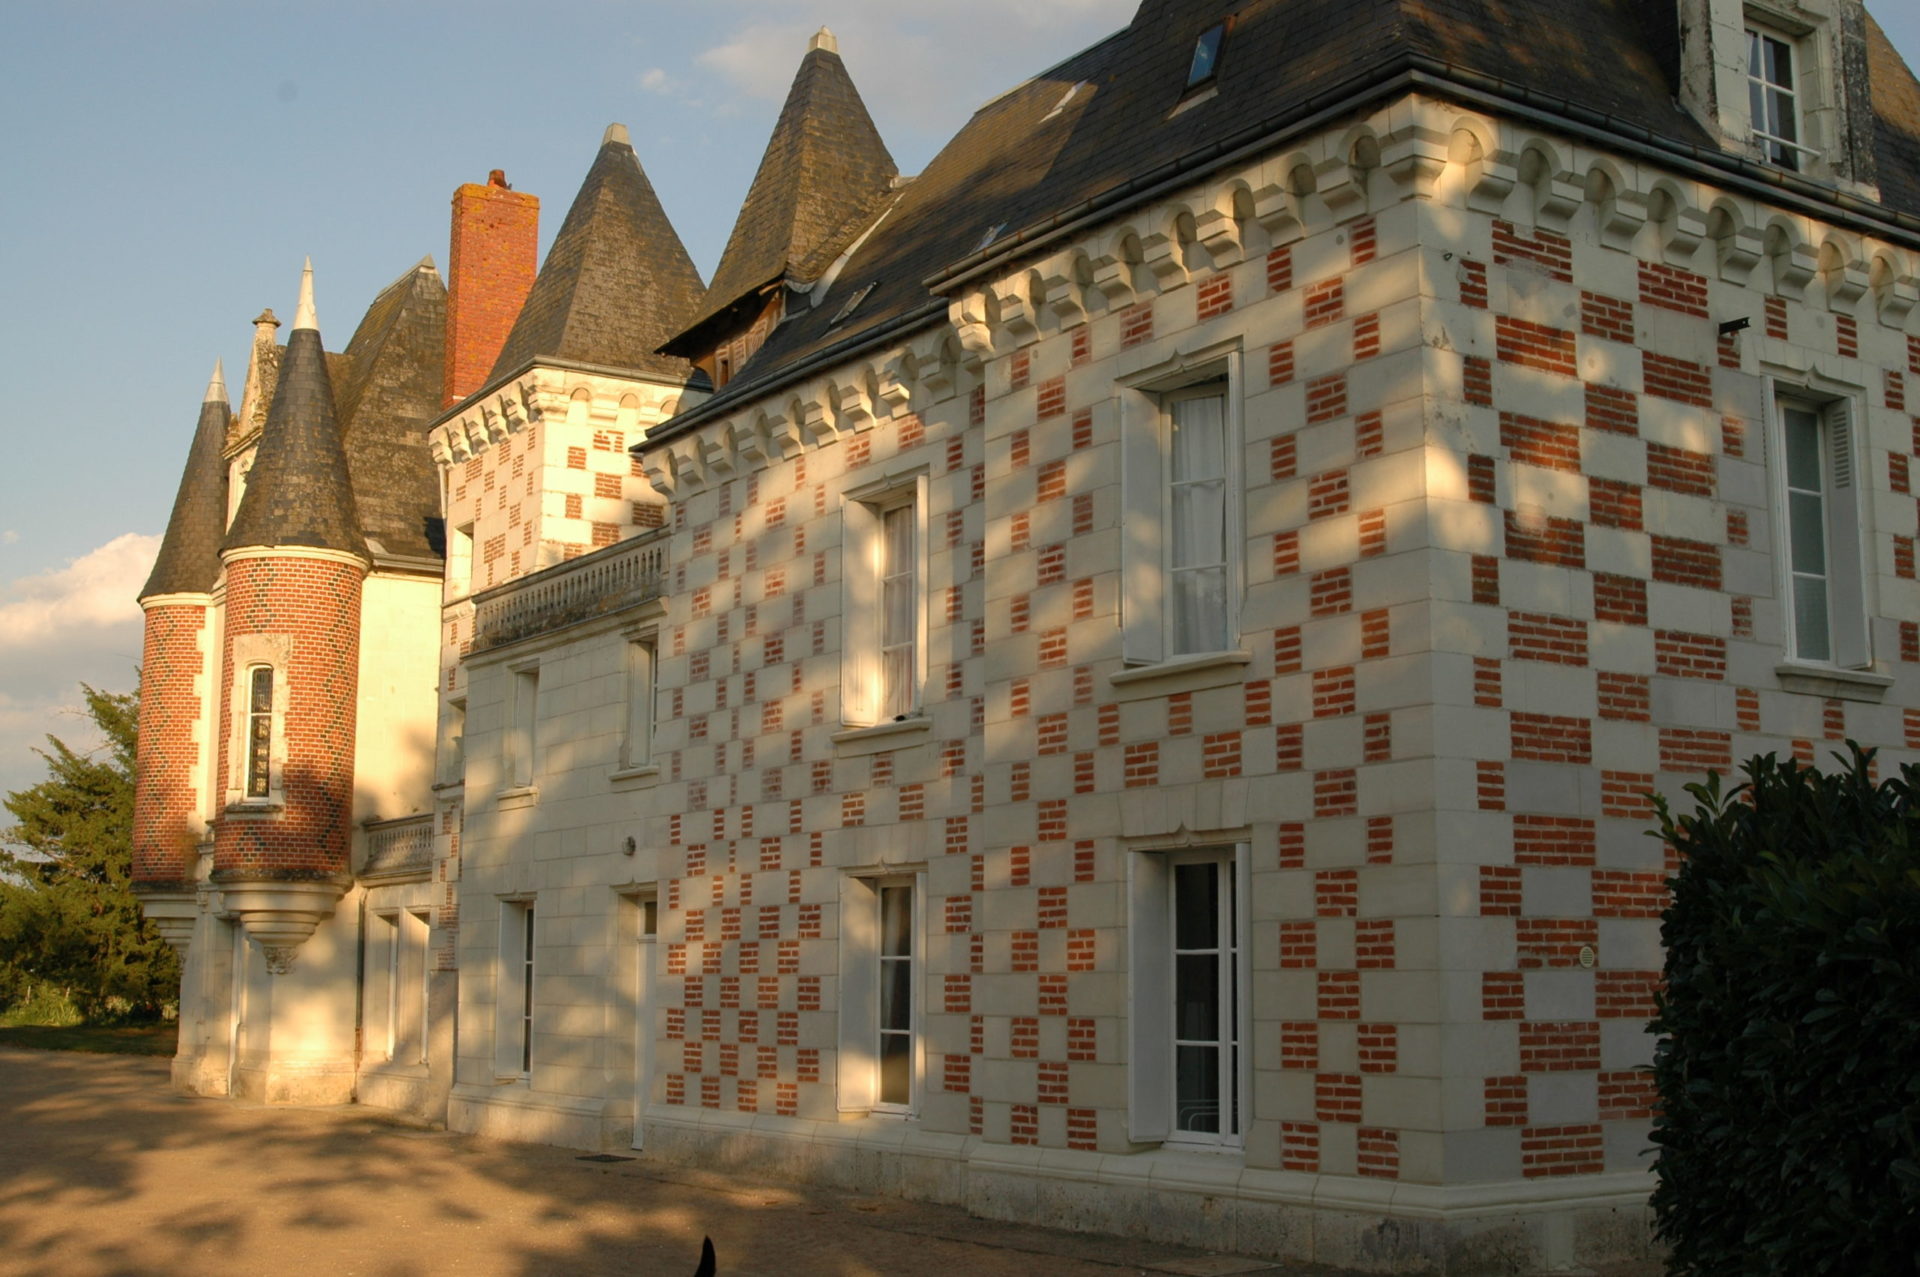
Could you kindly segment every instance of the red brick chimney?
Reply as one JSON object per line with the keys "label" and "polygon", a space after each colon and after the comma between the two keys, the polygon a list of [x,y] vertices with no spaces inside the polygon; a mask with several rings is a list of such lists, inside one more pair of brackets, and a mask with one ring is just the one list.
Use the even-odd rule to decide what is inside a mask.
{"label": "red brick chimney", "polygon": [[493,170],[486,185],[463,184],[452,197],[449,289],[443,407],[456,402],[482,387],[516,320],[537,274],[538,197],[509,189],[502,170]]}

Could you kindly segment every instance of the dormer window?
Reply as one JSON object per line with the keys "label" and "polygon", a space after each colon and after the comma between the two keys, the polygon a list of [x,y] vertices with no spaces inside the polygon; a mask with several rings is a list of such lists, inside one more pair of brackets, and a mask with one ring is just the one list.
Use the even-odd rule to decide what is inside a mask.
{"label": "dormer window", "polygon": [[1194,49],[1186,84],[1188,91],[1210,84],[1216,77],[1219,57],[1226,30],[1226,23],[1219,23],[1209,28],[1199,36]]}
{"label": "dormer window", "polygon": [[1802,157],[1814,154],[1800,143],[1800,100],[1793,43],[1776,33],[1751,27],[1747,29],[1749,98],[1752,134],[1757,147],[1766,162],[1797,172],[1802,168]]}

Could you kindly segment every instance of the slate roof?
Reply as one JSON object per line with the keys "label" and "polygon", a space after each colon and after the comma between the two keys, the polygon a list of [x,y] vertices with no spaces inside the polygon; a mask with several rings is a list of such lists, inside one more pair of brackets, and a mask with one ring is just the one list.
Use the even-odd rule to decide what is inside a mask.
{"label": "slate roof", "polygon": [[769,285],[790,277],[809,282],[819,276],[887,201],[898,170],[838,52],[817,42],[802,59],[700,311],[665,348],[679,354],[694,355],[726,325],[717,322]]}
{"label": "slate roof", "polygon": [[319,332],[313,327],[295,326],[283,351],[274,395],[248,477],[246,490],[222,546],[222,551],[252,547],[296,546],[339,550],[366,556],[369,551],[362,533],[336,414],[332,385]]}
{"label": "slate roof", "polygon": [[429,537],[429,521],[439,516],[438,477],[427,446],[427,430],[440,415],[446,318],[446,290],[431,259],[427,257],[380,292],[347,346],[341,368],[335,372],[336,410],[362,531],[373,549],[399,556],[436,559],[443,552],[437,537]]}
{"label": "slate roof", "polygon": [[197,427],[166,530],[152,570],[138,597],[142,599],[163,594],[211,592],[221,571],[219,552],[227,515],[228,473],[222,450],[233,414],[216,364],[215,378],[201,407]]}
{"label": "slate roof", "polygon": [[[1580,118],[1585,123],[1717,154],[1715,142],[1675,101],[1674,8],[1661,0],[1241,0],[1144,0],[1130,26],[984,105],[911,184],[815,305],[790,296],[787,318],[717,395],[651,432],[655,443],[755,396],[789,369],[896,328],[920,326],[944,315],[945,299],[926,284],[978,254],[989,230],[1002,250],[1024,232],[1103,208],[1117,211],[1157,182],[1182,178],[1210,157],[1273,135],[1352,95],[1411,72]],[[1884,205],[1920,216],[1920,90],[1877,28],[1869,23]],[[1216,94],[1177,113],[1195,40],[1231,12],[1236,23],[1220,54]],[[874,289],[840,325],[832,323],[853,293],[871,284]],[[711,295],[722,297],[722,269]]]}
{"label": "slate roof", "polygon": [[698,273],[662,207],[623,131],[615,127],[601,146],[487,380],[506,376],[542,357],[615,367],[681,380],[692,371],[687,361],[655,352],[697,310],[705,291]]}

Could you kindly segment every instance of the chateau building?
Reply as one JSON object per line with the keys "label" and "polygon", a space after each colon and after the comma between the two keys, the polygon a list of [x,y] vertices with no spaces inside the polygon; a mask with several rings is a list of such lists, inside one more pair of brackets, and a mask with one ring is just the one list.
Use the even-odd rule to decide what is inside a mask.
{"label": "chateau building", "polygon": [[494,177],[454,194],[449,276],[423,260],[378,296],[341,354],[325,351],[309,275],[286,340],[263,313],[237,413],[216,370],[149,584],[134,874],[147,908],[186,957],[175,1084],[198,1093],[378,1105],[470,1131],[953,1201],[981,1214],[1377,1270],[1517,1271],[1646,1252],[1652,1007],[1667,873],[1648,801],[1762,751],[1821,761],[1852,738],[1892,763],[1920,756],[1915,464],[1920,438],[1920,87],[1858,0],[1145,1],[1127,28],[986,103],[919,176],[901,176],[826,30],[807,49],[713,280],[704,285],[616,124],[536,271],[538,200]]}

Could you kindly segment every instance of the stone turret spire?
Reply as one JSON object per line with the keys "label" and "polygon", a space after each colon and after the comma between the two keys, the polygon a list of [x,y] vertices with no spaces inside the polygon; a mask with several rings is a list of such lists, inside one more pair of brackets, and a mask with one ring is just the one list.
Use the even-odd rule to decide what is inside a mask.
{"label": "stone turret spire", "polygon": [[231,416],[221,364],[217,359],[200,410],[199,420],[168,525],[152,571],[139,597],[143,599],[164,594],[195,594],[211,592],[220,571],[219,549],[225,528],[228,494],[227,469],[222,454]]}
{"label": "stone turret spire", "polygon": [[367,552],[336,420],[332,387],[317,325],[310,261],[303,272],[299,305],[278,374],[274,395],[244,494],[221,549],[225,552],[251,547],[289,546],[339,550],[365,557]]}
{"label": "stone turret spire", "polygon": [[836,37],[824,27],[811,38],[698,315],[664,348],[675,354],[697,354],[742,303],[784,279],[807,276],[836,255],[879,209],[899,172],[839,54]]}
{"label": "stone turret spire", "polygon": [[488,378],[511,374],[542,357],[622,368],[677,379],[687,375],[685,362],[654,353],[661,343],[694,313],[705,293],[700,277],[639,163],[623,125],[609,125],[595,158]]}

